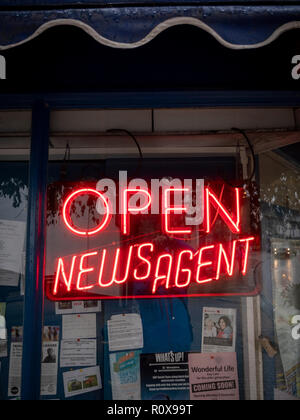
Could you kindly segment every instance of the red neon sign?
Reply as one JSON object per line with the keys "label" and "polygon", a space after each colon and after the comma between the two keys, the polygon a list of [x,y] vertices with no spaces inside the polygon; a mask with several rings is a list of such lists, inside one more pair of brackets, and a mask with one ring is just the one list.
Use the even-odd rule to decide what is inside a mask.
{"label": "red neon sign", "polygon": [[[53,300],[97,299],[131,297],[150,297],[242,294],[233,290],[249,276],[249,267],[254,249],[257,245],[257,236],[243,232],[241,189],[231,187],[227,195],[220,194],[208,185],[204,191],[204,219],[200,226],[187,226],[178,214],[185,215],[187,211],[187,206],[173,203],[174,194],[189,192],[188,188],[162,188],[160,216],[160,230],[157,234],[163,237],[163,246],[151,234],[146,241],[141,241],[142,236],[135,236],[132,232],[137,217],[148,217],[153,199],[150,192],[145,189],[133,188],[124,188],[120,193],[122,211],[120,215],[119,241],[97,246],[97,238],[115,231],[116,223],[111,204],[105,194],[93,188],[78,188],[66,195],[62,208],[62,222],[57,229],[62,236],[69,232],[68,240],[80,245],[82,240],[94,239],[93,245],[82,252],[67,253],[57,256],[53,262],[53,275],[46,278],[47,296]],[[102,207],[101,220],[84,227],[80,226],[72,215],[72,208],[85,196],[100,200]],[[138,195],[144,199],[144,203],[132,205],[129,198],[133,195]],[[189,244],[189,240],[195,242],[194,234],[199,238],[196,247]],[[251,294],[246,290],[243,294]],[[252,288],[252,293],[257,292]]]}

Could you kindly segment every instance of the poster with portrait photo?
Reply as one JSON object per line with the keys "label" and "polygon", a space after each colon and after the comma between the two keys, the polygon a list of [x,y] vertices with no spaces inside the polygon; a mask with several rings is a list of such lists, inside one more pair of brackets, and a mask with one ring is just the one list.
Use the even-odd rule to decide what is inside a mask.
{"label": "poster with portrait photo", "polygon": [[41,370],[41,395],[56,395],[57,391],[57,382],[58,362],[59,346],[59,342],[60,326],[44,326],[43,331],[42,359]]}
{"label": "poster with portrait photo", "polygon": [[235,352],[236,338],[236,309],[227,308],[223,308],[203,307],[202,324],[202,353],[229,352]]}

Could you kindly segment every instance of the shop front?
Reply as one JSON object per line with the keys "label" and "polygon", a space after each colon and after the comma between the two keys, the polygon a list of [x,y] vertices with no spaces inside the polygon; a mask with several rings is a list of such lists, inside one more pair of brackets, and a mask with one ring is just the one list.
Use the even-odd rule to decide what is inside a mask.
{"label": "shop front", "polygon": [[0,3],[0,382],[0,400],[102,400],[107,414],[122,414],[122,401],[162,401],[151,406],[152,414],[165,415],[166,401],[175,403],[167,409],[191,411],[202,400],[295,400],[300,398],[300,200],[299,180],[300,172],[300,48],[299,44],[300,8],[295,1],[287,5],[243,2],[239,5],[187,2],[129,3],[114,1],[108,6],[99,1],[88,2],[40,0]]}

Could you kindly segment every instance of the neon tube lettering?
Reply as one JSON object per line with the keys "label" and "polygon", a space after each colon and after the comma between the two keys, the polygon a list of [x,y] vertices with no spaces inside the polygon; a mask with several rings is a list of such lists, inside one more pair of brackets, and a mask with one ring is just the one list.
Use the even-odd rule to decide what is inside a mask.
{"label": "neon tube lettering", "polygon": [[102,257],[100,266],[98,279],[98,283],[100,287],[106,287],[108,286],[102,283],[104,268],[105,263],[106,259],[107,251],[106,249],[103,249],[102,253]]}
{"label": "neon tube lettering", "polygon": [[73,256],[70,270],[69,274],[69,278],[67,279],[64,267],[64,262],[63,258],[59,258],[58,261],[54,286],[53,293],[56,296],[57,292],[59,281],[60,273],[61,273],[68,291],[69,293],[71,289],[71,286],[74,270],[75,263],[77,256]]}
{"label": "neon tube lettering", "polygon": [[[169,284],[171,273],[172,266],[173,262],[173,258],[171,254],[163,254],[158,258],[157,263],[155,274],[155,278],[153,282],[153,286],[152,291],[153,295],[157,290],[157,284],[159,280],[165,280],[165,288],[167,289],[169,288]],[[165,274],[160,274],[161,266],[161,262],[166,259],[168,259],[168,264],[167,273]]]}
{"label": "neon tube lettering", "polygon": [[[130,234],[130,222],[129,213],[139,213],[144,211],[148,209],[151,205],[151,194],[147,191],[142,189],[132,188],[126,188],[123,192],[123,204],[122,225],[122,232],[125,236]],[[129,194],[138,194],[136,193],[143,194],[148,198],[148,201],[144,206],[140,207],[130,207],[128,202],[128,198]]]}
{"label": "neon tube lettering", "polygon": [[[62,213],[64,222],[70,231],[78,235],[83,236],[91,236],[96,234],[100,232],[105,229],[108,225],[111,219],[111,215],[108,202],[102,193],[96,190],[89,188],[83,188],[85,189],[80,189],[70,194],[66,200],[63,207]],[[96,228],[88,230],[82,230],[73,226],[73,223],[71,219],[70,212],[71,206],[75,199],[81,195],[93,195],[99,199],[103,202],[105,211],[105,215],[101,224],[99,224]]]}
{"label": "neon tube lettering", "polygon": [[227,273],[230,277],[232,277],[234,268],[235,257],[236,251],[236,245],[237,241],[235,240],[232,245],[232,250],[231,261],[229,264],[229,260],[225,250],[222,244],[219,244],[218,262],[217,267],[217,271],[216,280],[219,280],[220,276],[222,258],[223,256],[224,262],[225,260]]}
{"label": "neon tube lettering", "polygon": [[210,233],[211,229],[211,218],[210,203],[214,206],[219,213],[220,216],[229,228],[233,233],[240,233],[240,197],[239,188],[235,188],[235,197],[236,217],[235,221],[233,218],[211,190],[208,188],[205,189],[206,201],[206,233]]}
{"label": "neon tube lettering", "polygon": [[209,246],[206,246],[201,248],[198,252],[199,253],[197,266],[196,275],[196,282],[200,284],[210,282],[215,279],[211,278],[207,278],[201,279],[200,276],[201,271],[202,267],[208,267],[213,265],[213,261],[202,261],[204,251],[212,250],[216,247],[213,245]]}
{"label": "neon tube lettering", "polygon": [[[102,297],[101,288],[113,288],[105,295],[115,294],[113,285],[121,285],[129,281],[145,281],[143,285],[146,297],[163,294],[167,294],[173,290],[188,287],[193,281],[197,286],[201,294],[200,285],[222,279],[219,289],[223,290],[223,280],[237,275],[237,279],[247,275],[251,243],[256,238],[252,236],[241,238],[241,192],[239,188],[233,188],[229,194],[232,202],[223,193],[225,185],[219,195],[210,187],[203,187],[201,196],[196,196],[197,200],[201,202],[204,218],[199,220],[205,235],[211,233],[216,219],[220,218],[220,228],[224,222],[227,229],[235,235],[227,244],[224,236],[224,243],[208,242],[204,239],[197,252],[187,247],[177,238],[159,242],[156,250],[156,239],[151,242],[150,237],[157,232],[148,233],[148,228],[144,232],[140,230],[135,242],[145,241],[134,245],[133,238],[120,238],[121,245],[110,244],[108,248],[96,250],[88,250],[83,254],[58,258],[56,262],[56,271],[47,284],[51,284],[51,293],[54,299],[79,297],[79,291],[87,291],[83,296],[91,296],[91,289],[94,289],[92,297],[97,296],[97,290]],[[141,213],[148,213],[148,209],[157,201],[161,204],[161,218],[162,231],[169,236],[192,234],[192,227],[188,225],[188,217],[183,217],[192,212],[190,208],[195,195],[191,185],[161,185],[162,196],[156,196],[147,190],[147,185],[120,186],[121,233],[129,236],[131,216]],[[110,207],[111,199],[100,192],[91,188],[80,188],[67,196],[62,208],[62,216],[65,225],[72,233],[84,238],[101,233],[110,223],[113,211]],[[84,226],[73,215],[73,210],[79,203],[84,195],[95,199],[99,208],[101,220],[94,223],[93,227]],[[187,192],[192,193],[182,201],[182,195]],[[93,264],[89,264],[88,258],[93,258]],[[212,289],[203,287],[203,293]],[[143,291],[140,286],[138,292],[142,296]],[[216,235],[220,237],[220,230]],[[86,216],[83,211],[84,221]]]}
{"label": "neon tube lettering", "polygon": [[[71,295],[73,291],[86,291],[93,289],[96,294],[96,289],[107,288],[116,284],[123,284],[130,280],[149,280],[149,285],[145,284],[146,289],[154,295],[161,285],[165,290],[170,289],[171,285],[178,289],[186,287],[193,281],[199,285],[220,279],[221,275],[232,277],[235,271],[235,263],[241,275],[247,274],[251,242],[256,238],[248,237],[225,244],[221,243],[214,245],[203,246],[195,253],[189,249],[179,250],[176,259],[169,252],[159,255],[153,254],[155,247],[152,242],[132,245],[128,247],[115,249],[110,257],[106,248],[101,250],[70,257],[69,262],[62,258],[58,259],[56,272],[52,292],[53,297],[64,295]],[[88,273],[92,274],[91,280],[82,278]],[[87,258],[94,258],[92,265],[87,263]],[[210,274],[201,272],[206,268]],[[155,269],[152,276],[151,271],[155,264]],[[98,270],[98,276],[92,273]],[[105,279],[110,280],[105,283]]]}
{"label": "neon tube lettering", "polygon": [[242,273],[244,275],[246,275],[247,271],[248,262],[249,258],[249,250],[250,244],[248,244],[256,238],[253,237],[249,237],[249,238],[238,240],[241,242],[246,244],[245,246],[245,250],[243,266]]}
{"label": "neon tube lettering", "polygon": [[129,268],[130,268],[133,246],[130,246],[129,248],[126,266],[124,278],[123,276],[123,279],[116,280],[116,275],[118,268],[118,267],[120,264],[119,259],[120,261],[120,248],[118,248],[116,252],[113,270],[112,278],[110,284],[114,283],[121,284],[127,281],[129,273]]}
{"label": "neon tube lettering", "polygon": [[192,230],[188,228],[173,228],[173,230],[170,226],[170,213],[173,212],[179,211],[186,212],[187,210],[186,206],[173,205],[173,206],[169,205],[169,201],[168,197],[171,192],[175,193],[176,192],[189,192],[189,188],[166,188],[164,189],[163,190],[163,207],[162,216],[163,220],[162,227],[164,232],[168,234],[189,234],[193,231]]}
{"label": "neon tube lettering", "polygon": [[[189,260],[192,261],[194,256],[193,252],[190,250],[183,250],[185,251],[181,251],[178,257],[176,272],[175,281],[175,286],[179,288],[185,287],[189,285],[191,281],[192,276],[192,272],[191,269],[181,267],[182,261],[183,256],[187,254],[189,255]],[[180,272],[181,273],[187,273],[187,278],[185,282],[185,283],[180,284],[179,279]]]}
{"label": "neon tube lettering", "polygon": [[133,273],[134,278],[137,280],[144,280],[148,278],[150,274],[151,270],[151,262],[140,254],[142,249],[147,247],[150,248],[150,252],[153,252],[154,248],[153,244],[151,243],[146,243],[139,246],[137,254],[140,259],[147,265],[147,270],[145,275],[143,276],[139,276],[137,275],[138,269],[135,269]]}
{"label": "neon tube lettering", "polygon": [[92,253],[87,253],[81,256],[79,268],[79,271],[77,281],[77,290],[85,290],[93,288],[94,286],[93,284],[85,286],[81,286],[80,284],[82,275],[85,274],[93,272],[95,268],[93,267],[88,268],[84,268],[83,266],[85,259],[90,257],[95,256],[99,253],[97,252],[90,252]]}

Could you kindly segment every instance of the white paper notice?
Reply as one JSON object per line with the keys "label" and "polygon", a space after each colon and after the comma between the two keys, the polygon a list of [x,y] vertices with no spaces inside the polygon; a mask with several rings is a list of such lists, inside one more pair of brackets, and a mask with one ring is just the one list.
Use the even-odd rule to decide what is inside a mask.
{"label": "white paper notice", "polygon": [[101,312],[101,301],[89,300],[85,301],[72,301],[56,302],[55,306],[56,314],[86,313],[97,312]]}
{"label": "white paper notice", "polygon": [[19,278],[19,274],[21,273],[22,263],[22,254],[24,245],[26,229],[26,223],[18,221],[0,220],[0,286],[18,286]]}
{"label": "white paper notice", "polygon": [[66,398],[85,393],[97,390],[102,388],[102,386],[99,365],[94,367],[86,368],[82,369],[74,370],[63,373],[64,389]]}
{"label": "white paper notice", "polygon": [[97,362],[96,357],[96,352],[97,348],[96,339],[74,339],[72,340],[62,340],[61,344],[60,367],[83,366],[95,366]]}
{"label": "white paper notice", "polygon": [[62,319],[63,335],[63,339],[91,338],[96,338],[96,314],[95,313],[91,314],[87,314],[67,315],[63,315]]}
{"label": "white paper notice", "polygon": [[109,346],[109,351],[117,351],[129,349],[136,349],[143,348],[144,345],[143,340],[143,330],[141,318],[139,314],[133,313],[127,314],[113,315],[110,320],[107,321]]}

